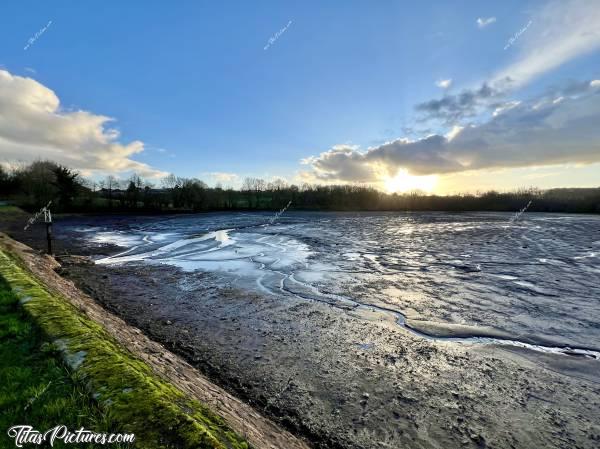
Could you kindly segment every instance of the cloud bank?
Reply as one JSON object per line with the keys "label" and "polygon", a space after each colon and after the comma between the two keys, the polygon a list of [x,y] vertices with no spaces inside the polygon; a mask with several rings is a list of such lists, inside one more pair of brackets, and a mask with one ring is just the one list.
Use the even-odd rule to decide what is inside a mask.
{"label": "cloud bank", "polygon": [[118,173],[134,171],[143,176],[152,177],[162,176],[166,174],[145,164],[131,159],[133,155],[140,153],[144,150],[144,144],[140,141],[134,141],[126,144],[119,142],[119,132],[106,126],[114,119],[84,111],[61,111],[59,98],[53,91],[31,78],[16,76],[5,70],[0,70],[0,162],[4,163],[33,161],[39,159],[48,159],[85,172],[110,173]]}
{"label": "cloud bank", "polygon": [[[303,173],[305,177],[327,182],[378,182],[386,176],[394,176],[399,170],[406,169],[412,175],[448,174],[483,169],[525,167],[572,163],[585,165],[600,161],[600,87],[597,79],[578,86],[574,91],[571,85],[560,91],[524,102],[515,102],[500,110],[485,123],[455,128],[445,136],[436,134],[417,140],[400,139],[362,152],[352,147],[336,147],[317,156],[303,160],[313,170]],[[570,96],[564,96],[568,92],[578,92]]]}

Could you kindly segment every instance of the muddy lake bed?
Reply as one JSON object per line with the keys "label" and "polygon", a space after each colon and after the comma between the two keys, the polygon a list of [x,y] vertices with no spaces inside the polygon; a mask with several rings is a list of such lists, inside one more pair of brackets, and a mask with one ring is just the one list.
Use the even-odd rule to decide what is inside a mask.
{"label": "muddy lake bed", "polygon": [[61,273],[116,314],[188,360],[215,381],[319,448],[443,448],[466,447],[526,448],[594,448],[600,446],[600,216],[526,213],[513,223],[509,213],[329,213],[287,212],[271,223],[272,213],[235,212],[151,217],[71,217],[56,221],[56,242],[71,254],[87,254],[94,263],[72,263],[65,257]]}

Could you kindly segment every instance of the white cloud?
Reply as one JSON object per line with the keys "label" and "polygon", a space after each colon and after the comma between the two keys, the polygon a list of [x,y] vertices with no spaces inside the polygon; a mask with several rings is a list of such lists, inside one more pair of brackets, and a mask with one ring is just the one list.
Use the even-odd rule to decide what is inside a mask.
{"label": "white cloud", "polygon": [[216,180],[216,181],[221,182],[230,182],[235,181],[240,178],[239,177],[238,175],[234,173],[220,172],[213,172],[207,174]]}
{"label": "white cloud", "polygon": [[445,136],[448,141],[450,141],[454,139],[464,128],[465,127],[459,126],[454,126]]}
{"label": "white cloud", "polygon": [[590,83],[590,87],[596,88],[600,87],[600,80],[592,80]]}
{"label": "white cloud", "polygon": [[312,169],[311,177],[328,182],[376,182],[403,169],[412,175],[425,175],[455,173],[481,169],[526,167],[573,163],[586,164],[600,162],[600,105],[600,92],[589,86],[586,91],[575,97],[565,97],[560,101],[548,101],[540,104],[537,98],[527,102],[507,104],[502,113],[498,113],[487,122],[462,128],[456,127],[445,136],[433,135],[419,140],[411,141],[405,139],[397,140],[363,152],[352,148],[335,148],[308,159]]}
{"label": "white cloud", "polygon": [[238,187],[241,183],[241,178],[238,174],[234,173],[224,172],[204,172],[200,174],[201,179],[205,180],[211,185],[215,185],[219,184],[223,185],[227,187]]}
{"label": "white cloud", "polygon": [[436,82],[436,86],[441,88],[446,89],[450,87],[452,83],[452,79],[441,79],[443,80],[439,80]]}
{"label": "white cloud", "polygon": [[[496,75],[490,84],[495,88],[502,86],[513,89],[521,86],[533,79],[577,57],[591,52],[600,48],[600,8],[597,0],[556,0],[549,3],[532,16],[532,25],[519,37],[520,53],[515,62],[502,70]],[[508,79],[510,82],[505,86]]]}
{"label": "white cloud", "polygon": [[509,101],[496,106],[493,112],[493,116],[496,116],[504,112],[520,105],[522,101],[516,101],[512,100],[514,101]]}
{"label": "white cloud", "polygon": [[495,22],[496,22],[496,17],[490,17],[486,18],[478,18],[476,22],[477,22],[477,26],[481,29],[482,29]]}
{"label": "white cloud", "polygon": [[84,111],[61,111],[59,98],[51,89],[30,78],[13,75],[5,70],[0,70],[0,160],[5,163],[18,161],[29,162],[38,159],[48,159],[72,168],[92,173],[119,173],[135,171],[143,176],[152,177],[162,176],[167,174],[130,158],[144,150],[144,144],[140,141],[133,141],[126,144],[119,142],[119,133],[116,129],[105,126],[114,119]]}

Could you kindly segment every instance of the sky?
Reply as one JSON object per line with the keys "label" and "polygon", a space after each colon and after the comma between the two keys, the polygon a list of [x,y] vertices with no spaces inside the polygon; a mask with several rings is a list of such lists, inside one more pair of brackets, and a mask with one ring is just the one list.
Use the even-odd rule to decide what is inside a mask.
{"label": "sky", "polygon": [[0,4],[0,162],[8,167],[39,159],[50,159],[97,178],[111,174],[124,178],[135,172],[157,184],[168,172],[237,188],[246,176],[297,183],[360,183],[391,192],[417,189],[442,194],[531,187],[600,187],[600,0],[409,1],[388,0],[212,2],[204,1],[53,1],[5,1]]}

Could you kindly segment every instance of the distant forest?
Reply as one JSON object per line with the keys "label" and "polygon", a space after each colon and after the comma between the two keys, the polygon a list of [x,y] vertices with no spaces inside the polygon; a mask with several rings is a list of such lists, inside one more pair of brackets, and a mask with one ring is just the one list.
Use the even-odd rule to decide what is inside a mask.
{"label": "distant forest", "polygon": [[83,212],[106,213],[124,212],[147,213],[161,213],[237,210],[279,210],[292,201],[291,210],[379,211],[517,211],[532,201],[529,211],[556,212],[600,213],[600,188],[564,188],[545,190],[530,188],[507,193],[491,192],[445,196],[430,195],[418,191],[400,194],[388,194],[369,187],[353,185],[290,185],[280,180],[268,182],[258,178],[246,178],[240,190],[218,186],[210,187],[200,180],[169,175],[156,184],[135,175],[126,180],[119,180],[111,175],[100,181],[84,178],[74,170],[49,161],[38,161],[9,171],[0,167],[0,199],[29,211],[39,208],[52,200],[52,209],[56,212]]}

